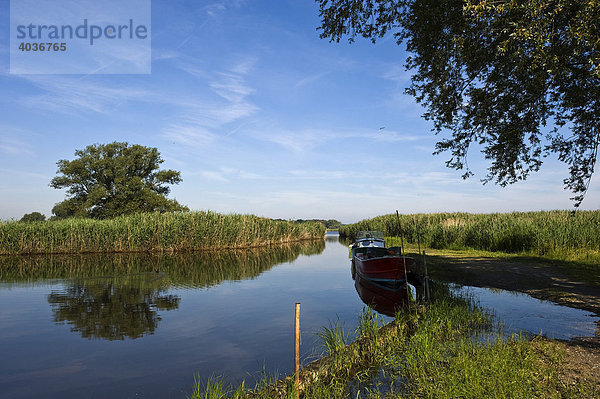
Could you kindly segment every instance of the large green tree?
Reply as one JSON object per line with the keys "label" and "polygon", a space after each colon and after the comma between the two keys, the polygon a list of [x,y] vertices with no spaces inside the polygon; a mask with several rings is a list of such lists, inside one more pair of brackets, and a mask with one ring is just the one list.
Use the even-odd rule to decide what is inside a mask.
{"label": "large green tree", "polygon": [[160,211],[179,211],[188,209],[175,201],[166,197],[171,190],[167,185],[181,182],[180,172],[172,170],[159,170],[159,166],[163,161],[157,149],[138,145],[130,145],[125,142],[114,142],[107,144],[96,144],[88,146],[83,150],[76,150],[75,154],[77,158],[71,161],[62,159],[58,161],[58,175],[51,180],[50,186],[57,189],[67,188],[68,198],[53,207],[52,212],[59,218],[76,216],[98,218],[106,218],[143,211],[147,212]]}
{"label": "large green tree", "polygon": [[37,212],[33,212],[25,214],[24,215],[20,220],[22,222],[32,222],[45,221],[46,217],[42,213],[35,211]]}
{"label": "large green tree", "polygon": [[565,187],[574,193],[575,206],[579,206],[588,188],[595,166],[600,138],[600,1],[584,0],[337,0],[316,0],[320,3],[321,37],[336,41],[346,36],[352,42],[357,35],[374,41],[392,33],[399,44],[404,42],[410,55],[406,62],[407,69],[412,70],[412,84],[406,89],[426,110],[424,117],[433,122],[435,133],[450,132],[450,136],[437,141],[435,153],[449,152],[450,157],[446,162],[448,167],[464,171],[464,179],[472,174],[467,165],[467,152],[473,144],[477,144],[490,163],[484,182],[494,181],[502,186],[526,179],[531,172],[538,171],[545,157],[553,152],[569,167],[569,175],[564,180]]}

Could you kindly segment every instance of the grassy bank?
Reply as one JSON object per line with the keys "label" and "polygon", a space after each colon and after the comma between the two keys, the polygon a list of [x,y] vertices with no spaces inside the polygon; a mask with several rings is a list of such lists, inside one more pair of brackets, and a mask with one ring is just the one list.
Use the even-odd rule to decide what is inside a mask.
{"label": "grassy bank", "polygon": [[0,255],[112,252],[175,251],[187,251],[226,248],[245,248],[324,237],[325,227],[319,223],[299,223],[274,220],[251,215],[221,214],[206,211],[179,213],[143,213],[103,220],[83,219],[70,219],[30,223],[18,222],[7,222],[0,225]]}
{"label": "grassy bank", "polygon": [[[471,300],[453,296],[445,287],[437,287],[434,292],[434,300],[429,307],[398,312],[393,322],[383,327],[380,319],[368,309],[360,315],[356,341],[349,346],[344,345],[347,334],[336,325],[323,329],[320,334],[330,355],[300,371],[300,396],[306,398],[394,398],[417,397],[439,398],[458,397],[482,398],[487,397],[512,397],[519,398],[542,397],[597,397],[600,393],[597,388],[580,383],[567,386],[558,379],[563,352],[555,343],[541,339],[527,340],[517,336],[507,340],[496,339],[490,330],[490,316],[474,306]],[[291,377],[276,383],[264,379],[252,390],[245,389],[244,384],[238,387],[227,386],[222,380],[213,378],[197,383],[191,398],[271,398],[275,397],[292,398],[296,396]],[[473,337],[486,332],[477,339]]]}
{"label": "grassy bank", "polygon": [[387,236],[404,236],[405,242],[414,243],[420,242],[422,246],[436,249],[500,251],[510,253],[522,253],[559,259],[598,262],[600,258],[600,211],[542,211],[538,212],[524,212],[481,214],[457,213],[447,213],[400,215],[401,231],[395,214],[381,216],[340,227],[340,235],[352,238],[361,230],[380,230]]}

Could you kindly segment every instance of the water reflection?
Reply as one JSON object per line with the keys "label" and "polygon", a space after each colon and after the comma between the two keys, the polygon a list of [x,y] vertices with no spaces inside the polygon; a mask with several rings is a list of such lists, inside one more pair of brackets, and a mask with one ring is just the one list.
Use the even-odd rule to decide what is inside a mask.
{"label": "water reflection", "polygon": [[328,231],[325,236],[326,241],[329,242],[340,242],[340,237],[338,232],[336,231]]}
{"label": "water reflection", "polygon": [[242,280],[255,278],[263,272],[278,264],[293,261],[301,255],[309,256],[321,254],[325,248],[325,240],[315,240],[268,247],[239,250],[206,251],[180,254],[148,254],[144,253],[106,254],[53,255],[45,256],[9,256],[0,258],[0,281],[7,283],[33,282],[45,279],[63,279],[105,276],[118,276],[159,272],[164,273],[164,283],[170,286],[196,288],[213,286],[227,280]]}
{"label": "water reflection", "polygon": [[387,316],[394,317],[396,310],[402,307],[408,302],[408,295],[405,284],[401,284],[394,286],[385,286],[363,278],[359,274],[355,274],[355,288],[361,299],[366,305],[371,307],[376,311]]}
{"label": "water reflection", "polygon": [[122,277],[87,279],[75,279],[62,290],[53,290],[48,296],[48,302],[51,304],[55,322],[71,324],[71,331],[80,333],[83,338],[94,339],[121,340],[128,338],[135,339],[154,332],[161,318],[158,314],[158,310],[166,311],[177,309],[181,300],[179,296],[166,294],[162,275],[158,273],[131,275]]}
{"label": "water reflection", "polygon": [[6,257],[0,258],[0,280],[4,286],[45,285],[49,279],[59,279],[60,289],[53,288],[47,296],[56,323],[70,325],[72,331],[84,338],[113,340],[136,339],[155,332],[161,319],[160,313],[179,308],[181,296],[169,294],[169,290],[205,288],[218,285],[226,281],[235,281],[253,279],[278,264],[295,261],[300,255],[310,256],[322,253],[325,248],[325,240],[317,240],[255,249],[209,251],[181,254],[98,254]]}

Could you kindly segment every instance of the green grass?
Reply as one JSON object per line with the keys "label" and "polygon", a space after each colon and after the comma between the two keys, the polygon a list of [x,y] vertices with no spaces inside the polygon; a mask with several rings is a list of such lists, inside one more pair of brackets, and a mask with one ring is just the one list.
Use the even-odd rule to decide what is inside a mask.
{"label": "green grass", "polygon": [[356,335],[359,337],[366,337],[376,339],[378,335],[379,329],[384,326],[384,321],[382,317],[377,314],[372,308],[368,307],[364,307],[358,319],[358,325],[356,331]]}
{"label": "green grass", "polygon": [[380,230],[387,236],[403,236],[406,243],[416,244],[420,241],[421,246],[437,249],[462,250],[472,249],[485,251],[527,254],[557,259],[600,264],[600,211],[541,211],[535,212],[494,213],[490,214],[447,213],[400,215],[400,228],[395,214],[381,216],[340,227],[340,236],[354,238],[357,232],[363,230]]}
{"label": "green grass", "polygon": [[345,348],[348,343],[349,335],[345,330],[343,324],[341,324],[339,318],[334,322],[330,322],[328,327],[322,327],[320,331],[316,335],[321,339],[326,350],[327,354],[332,355],[336,353]]}
{"label": "green grass", "polygon": [[[348,334],[340,331],[339,323],[332,323],[322,336],[325,341],[335,341],[334,349],[329,356],[319,361],[318,368],[312,369],[310,365],[301,373],[301,397],[308,398],[450,398],[460,397],[471,398],[505,397],[518,398],[546,398],[579,397],[583,391],[587,397],[598,397],[600,391],[583,383],[564,385],[558,378],[563,351],[553,342],[538,338],[530,340],[517,336],[498,338],[491,329],[491,316],[474,305],[472,299],[454,296],[443,284],[434,288],[432,303],[427,307],[420,307],[419,312],[400,310],[391,325],[380,328],[381,322],[372,310],[365,309],[359,317],[356,342],[343,348],[339,346]],[[230,386],[228,390],[230,396],[236,398],[293,398],[293,376],[282,381],[259,384],[251,390]],[[195,390],[192,398],[218,398],[206,390]],[[491,334],[489,339],[475,337],[482,333]],[[213,381],[211,386],[217,387]]]}
{"label": "green grass", "polygon": [[314,222],[300,223],[281,221],[250,215],[229,214],[225,215],[207,211],[200,212],[162,213],[143,213],[103,220],[85,219],[70,219],[30,223],[18,222],[7,222],[0,224],[0,255],[18,254],[67,253],[170,251],[187,251],[226,248],[243,248],[268,245],[324,237],[325,229],[322,224]]}

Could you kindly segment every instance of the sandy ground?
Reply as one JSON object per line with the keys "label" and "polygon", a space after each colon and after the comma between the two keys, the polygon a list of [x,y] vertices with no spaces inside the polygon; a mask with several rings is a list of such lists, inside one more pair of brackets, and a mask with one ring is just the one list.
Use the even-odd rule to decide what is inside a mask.
{"label": "sandy ground", "polygon": [[[454,255],[438,255],[434,254],[428,256],[429,273],[432,278],[471,286],[495,288],[526,293],[536,298],[548,300],[564,306],[587,310],[594,313],[600,317],[600,286],[571,275],[566,270],[555,267],[551,264],[541,261],[508,260],[503,258],[482,258]],[[600,322],[594,337],[576,338],[569,341],[556,341],[564,349],[566,354],[560,379],[567,384],[583,381],[600,387]]]}

